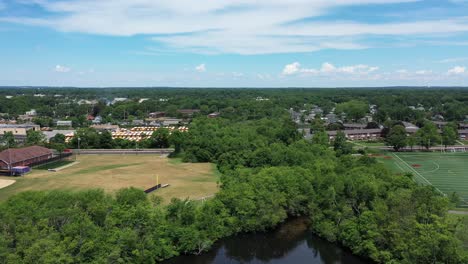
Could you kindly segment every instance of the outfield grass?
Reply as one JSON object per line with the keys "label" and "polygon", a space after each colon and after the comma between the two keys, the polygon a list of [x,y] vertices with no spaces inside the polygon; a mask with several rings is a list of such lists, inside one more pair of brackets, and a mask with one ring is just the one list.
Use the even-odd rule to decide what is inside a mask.
{"label": "outfield grass", "polygon": [[[183,199],[188,198],[197,199],[217,193],[219,176],[215,166],[209,163],[183,163],[179,160],[174,161],[158,155],[130,155],[85,155],[77,156],[77,164],[57,172],[33,169],[33,172],[22,177],[15,177],[16,183],[0,190],[0,202],[17,193],[29,190],[46,190],[61,189],[73,191],[87,189],[100,188],[109,193],[113,193],[119,189],[127,187],[135,187],[143,190],[155,186],[158,178],[160,184],[170,184],[170,186],[151,193],[163,197],[165,202],[169,202],[171,198],[177,197]],[[9,177],[0,177],[0,179],[13,179]]]}
{"label": "outfield grass", "polygon": [[436,189],[445,194],[449,194],[455,192],[460,195],[465,202],[468,202],[468,153],[447,153],[433,152],[429,153],[419,152],[411,153],[387,153],[377,159],[388,165],[388,167],[397,172],[409,172],[413,174],[416,181],[422,184],[432,184]]}

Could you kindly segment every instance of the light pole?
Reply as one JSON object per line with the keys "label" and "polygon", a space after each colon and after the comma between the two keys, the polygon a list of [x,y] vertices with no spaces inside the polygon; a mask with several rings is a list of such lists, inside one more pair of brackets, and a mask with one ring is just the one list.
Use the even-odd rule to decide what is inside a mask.
{"label": "light pole", "polygon": [[80,155],[80,143],[81,139],[79,136],[77,140],[78,140],[78,155]]}
{"label": "light pole", "polygon": [[10,144],[7,140],[7,146],[9,157],[9,161],[8,168],[10,176],[12,176],[12,172],[11,159],[11,155]]}

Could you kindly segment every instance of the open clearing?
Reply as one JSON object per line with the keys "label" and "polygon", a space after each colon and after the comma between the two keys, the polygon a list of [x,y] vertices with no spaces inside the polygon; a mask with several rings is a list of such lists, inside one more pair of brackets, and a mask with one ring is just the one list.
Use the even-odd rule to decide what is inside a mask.
{"label": "open clearing", "polygon": [[423,184],[432,184],[436,189],[445,194],[449,194],[455,192],[460,195],[465,202],[468,202],[468,153],[447,153],[433,152],[431,153],[418,152],[414,153],[387,153],[377,158],[386,164],[392,169],[397,172],[409,172],[413,174],[416,181]]}
{"label": "open clearing", "polygon": [[[160,184],[170,184],[169,187],[157,190],[153,194],[163,197],[165,202],[169,202],[171,198],[177,197],[182,199],[186,198],[197,199],[214,194],[217,190],[218,173],[214,165],[210,163],[183,163],[176,159],[172,160],[158,155],[117,155],[82,155],[76,157],[79,163],[57,172],[50,172],[46,170],[33,170],[33,172],[22,177],[15,177],[16,183],[0,190],[0,201],[20,192],[30,190],[44,190],[63,189],[72,191],[77,190],[100,188],[107,192],[112,193],[119,189],[127,187],[135,187],[144,190],[156,185],[158,175]],[[0,180],[12,180],[12,177],[0,177]]]}

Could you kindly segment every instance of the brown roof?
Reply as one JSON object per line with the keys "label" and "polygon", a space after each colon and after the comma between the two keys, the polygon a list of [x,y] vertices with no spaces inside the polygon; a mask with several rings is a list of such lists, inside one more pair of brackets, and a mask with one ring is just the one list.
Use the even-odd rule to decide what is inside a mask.
{"label": "brown roof", "polygon": [[180,109],[176,111],[183,114],[191,114],[196,113],[201,111],[198,109]]}
{"label": "brown roof", "polygon": [[28,160],[34,158],[52,154],[51,150],[43,147],[37,146],[32,146],[30,147],[21,148],[15,149],[8,149],[4,151],[0,152],[0,160],[7,164],[11,163],[12,164],[19,162]]}

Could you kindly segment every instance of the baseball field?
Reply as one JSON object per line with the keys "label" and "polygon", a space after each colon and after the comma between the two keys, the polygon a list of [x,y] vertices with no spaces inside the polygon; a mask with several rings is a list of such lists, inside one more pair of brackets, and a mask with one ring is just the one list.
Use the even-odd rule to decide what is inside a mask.
{"label": "baseball field", "polygon": [[214,165],[210,163],[183,163],[179,160],[157,155],[137,155],[133,154],[121,155],[85,155],[77,156],[75,163],[65,165],[64,169],[53,172],[47,170],[33,169],[33,172],[21,177],[0,177],[0,181],[11,180],[16,180],[15,183],[0,189],[0,202],[17,193],[29,190],[45,190],[62,189],[71,191],[98,188],[103,189],[108,193],[112,193],[119,189],[127,187],[134,187],[145,190],[159,183],[164,184],[169,184],[169,186],[155,191],[154,194],[163,197],[165,202],[169,202],[172,197],[198,199],[215,194],[218,189],[218,173]]}

